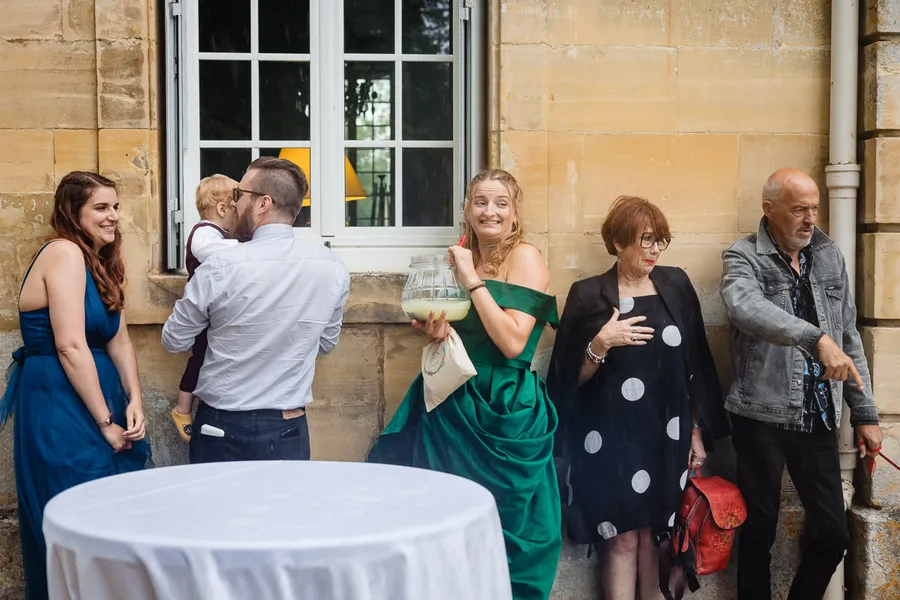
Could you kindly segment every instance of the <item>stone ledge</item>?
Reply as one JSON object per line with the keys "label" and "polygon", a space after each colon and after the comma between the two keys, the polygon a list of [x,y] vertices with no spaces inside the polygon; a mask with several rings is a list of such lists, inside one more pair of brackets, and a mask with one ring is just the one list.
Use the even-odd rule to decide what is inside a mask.
{"label": "stone ledge", "polygon": [[[350,294],[345,307],[344,324],[390,324],[409,323],[400,306],[401,295],[406,279],[406,274],[351,274]],[[180,298],[183,294],[187,279],[186,275],[174,273],[150,273],[147,278],[153,284],[176,298]]]}
{"label": "stone ledge", "polygon": [[900,553],[900,508],[894,507],[882,510],[857,507],[852,507],[849,513],[851,536],[851,546],[848,556],[850,578],[847,583],[849,597],[858,600],[880,600],[900,597],[900,564],[897,559]]}

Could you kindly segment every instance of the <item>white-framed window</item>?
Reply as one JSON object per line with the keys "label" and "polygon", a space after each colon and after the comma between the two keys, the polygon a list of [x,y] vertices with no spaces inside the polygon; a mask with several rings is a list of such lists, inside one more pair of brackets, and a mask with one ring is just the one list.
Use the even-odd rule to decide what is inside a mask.
{"label": "white-framed window", "polygon": [[201,177],[220,172],[239,180],[248,164],[261,155],[281,156],[300,164],[310,180],[309,198],[294,225],[297,236],[328,244],[339,252],[352,271],[405,271],[410,255],[444,247],[458,240],[465,182],[485,164],[484,103],[485,26],[484,3],[467,0],[168,0],[166,29],[168,268],[182,268],[185,236],[200,219],[194,205],[195,188]]}

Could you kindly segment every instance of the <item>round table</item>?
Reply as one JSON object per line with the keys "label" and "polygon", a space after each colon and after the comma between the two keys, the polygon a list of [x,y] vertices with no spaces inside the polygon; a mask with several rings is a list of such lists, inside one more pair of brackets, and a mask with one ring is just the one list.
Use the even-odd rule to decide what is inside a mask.
{"label": "round table", "polygon": [[452,475],[419,469],[364,463],[274,461],[217,463],[153,469],[101,479],[65,491],[47,503],[43,525],[47,546],[50,599],[113,600],[204,599],[227,600],[504,600],[512,597],[502,530],[493,496],[482,486]]}

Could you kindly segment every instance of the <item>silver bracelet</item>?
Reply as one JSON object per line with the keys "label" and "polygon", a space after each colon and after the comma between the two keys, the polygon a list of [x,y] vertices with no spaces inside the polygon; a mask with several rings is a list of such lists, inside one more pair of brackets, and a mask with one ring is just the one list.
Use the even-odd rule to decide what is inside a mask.
{"label": "silver bracelet", "polygon": [[589,362],[593,364],[598,365],[603,364],[607,355],[605,352],[601,357],[594,354],[591,348],[591,343],[589,342],[586,347],[586,356]]}

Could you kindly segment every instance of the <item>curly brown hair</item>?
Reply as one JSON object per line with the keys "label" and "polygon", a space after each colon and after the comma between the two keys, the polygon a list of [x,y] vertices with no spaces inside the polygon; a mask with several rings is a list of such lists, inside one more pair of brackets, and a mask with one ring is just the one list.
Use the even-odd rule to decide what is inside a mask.
{"label": "curly brown hair", "polygon": [[102,299],[108,310],[112,312],[121,310],[124,306],[125,269],[121,251],[121,235],[117,227],[113,242],[102,247],[99,251],[95,250],[93,241],[80,224],[80,212],[97,188],[106,187],[116,190],[116,184],[111,180],[96,173],[76,171],[68,174],[61,180],[55,193],[53,210],[50,223],[60,238],[68,240],[79,246]]}
{"label": "curly brown hair", "polygon": [[524,240],[524,232],[519,223],[523,193],[516,179],[507,171],[500,169],[485,169],[472,179],[466,190],[466,201],[464,209],[464,216],[463,233],[466,237],[465,247],[472,251],[475,268],[481,266],[482,260],[480,249],[480,244],[470,222],[473,194],[480,183],[491,180],[500,182],[506,186],[512,205],[515,219],[511,231],[495,244],[483,266],[486,273],[496,275],[503,263],[515,247]]}

